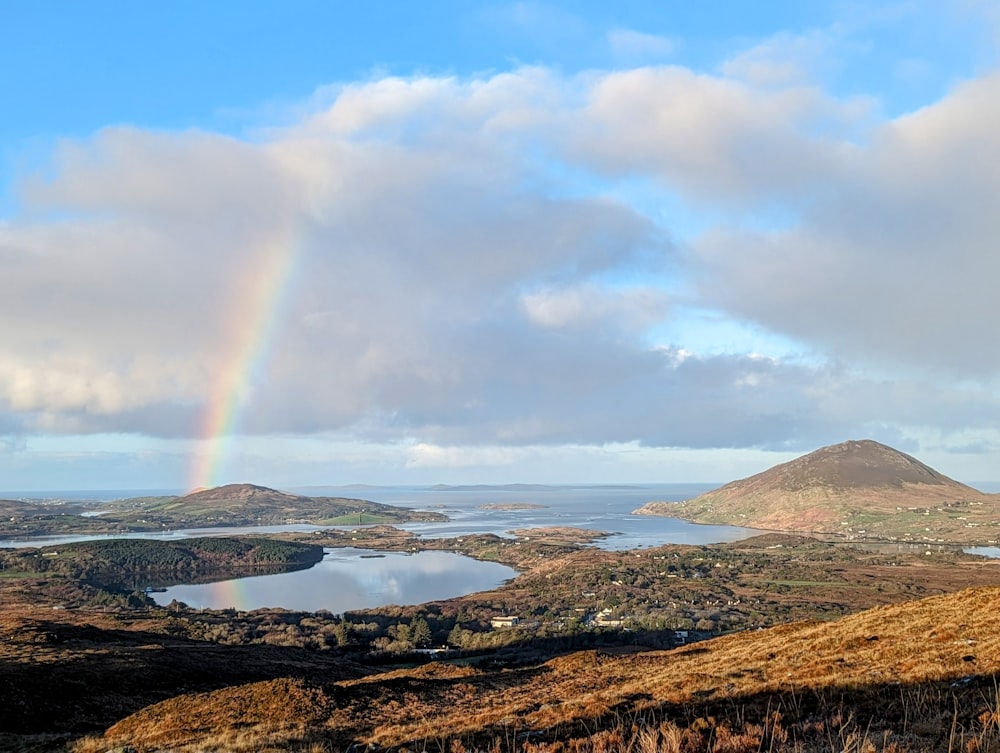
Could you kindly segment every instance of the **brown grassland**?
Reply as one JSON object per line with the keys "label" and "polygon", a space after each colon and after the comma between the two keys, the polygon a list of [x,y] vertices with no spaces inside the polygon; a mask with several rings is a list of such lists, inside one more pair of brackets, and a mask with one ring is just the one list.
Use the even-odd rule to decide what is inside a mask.
{"label": "brown grassland", "polygon": [[[402,512],[356,500],[310,500],[248,484],[174,498],[130,501],[114,513],[164,528],[181,512],[217,524],[306,515],[333,523],[342,512],[356,528],[258,539],[216,539],[167,545],[136,541],[0,551],[0,753],[321,753],[370,751],[456,753],[839,753],[1000,752],[1000,561],[968,556],[950,544],[999,541],[1000,495],[983,495],[884,445],[865,440],[834,445],[681,504],[647,505],[642,512],[833,535],[836,543],[798,535],[769,534],[727,544],[606,551],[588,545],[603,534],[566,528],[424,540],[392,526],[360,526]],[[444,550],[510,565],[521,575],[492,591],[420,605],[395,605],[337,615],[268,609],[245,612],[156,605],[142,589],[162,583],[220,580],[256,568],[308,566],[329,546],[393,551]],[[64,528],[82,516],[16,507],[8,522],[22,534],[50,518]]]}
{"label": "brown grassland", "polygon": [[[866,751],[999,750],[996,680],[1000,665],[1000,563],[945,550],[902,548],[885,551],[778,534],[711,546],[671,545],[622,553],[570,546],[563,530],[549,543],[541,531],[523,541],[468,536],[462,544],[473,554],[516,564],[523,574],[495,591],[419,606],[389,607],[341,616],[265,610],[250,613],[157,607],[128,599],[98,608],[84,600],[64,609],[62,598],[84,599],[95,588],[72,590],[72,579],[51,570],[0,579],[0,750],[161,753],[380,750],[554,753],[641,753],[645,751]],[[464,649],[448,660],[414,666],[413,656],[392,657],[393,646],[413,646],[418,621],[429,629],[434,645],[445,640]],[[719,636],[668,651],[659,650],[694,622]],[[412,549],[413,539],[393,529],[366,529],[386,548]],[[609,628],[579,618],[609,608],[622,623]],[[490,617],[501,614],[521,615],[521,626],[491,630]],[[454,547],[456,541],[442,540],[425,545]]]}
{"label": "brown grassland", "polygon": [[[589,545],[604,534],[565,528],[425,540],[387,525],[362,527],[371,521],[412,519],[407,512],[356,500],[302,498],[251,485],[236,485],[175,498],[126,500],[98,524],[170,527],[180,516],[214,525],[307,518],[359,527],[257,539],[215,539],[172,545],[135,541],[0,551],[0,753],[318,753],[340,751],[535,753],[891,753],[1000,751],[1000,561],[967,556],[952,544],[999,541],[1000,495],[983,495],[884,445],[862,439],[828,447],[684,503],[646,506],[641,512],[775,529],[821,531],[837,541],[775,534],[710,546],[673,545],[609,552]],[[328,546],[409,552],[434,548],[510,565],[521,575],[492,591],[420,605],[395,605],[337,615],[271,609],[214,611],[155,605],[142,588],[310,565]],[[96,524],[70,511],[11,504],[10,533]]]}
{"label": "brown grassland", "polygon": [[243,751],[380,749],[452,751],[645,751],[814,751],[997,750],[1000,746],[996,677],[1000,669],[1000,589],[991,586],[874,609],[827,623],[804,622],[730,635],[670,651],[584,651],[555,658],[537,665],[500,671],[437,664],[336,681],[274,680],[202,694],[184,695],[150,706],[112,726],[105,736],[77,742],[78,753],[130,748],[140,751]]}

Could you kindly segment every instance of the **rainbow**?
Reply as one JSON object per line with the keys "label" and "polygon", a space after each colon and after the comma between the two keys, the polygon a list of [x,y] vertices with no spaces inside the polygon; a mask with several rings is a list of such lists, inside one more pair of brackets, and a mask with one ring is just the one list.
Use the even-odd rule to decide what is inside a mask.
{"label": "rainbow", "polygon": [[244,582],[245,578],[238,578],[228,581],[224,581],[211,584],[209,590],[210,595],[209,600],[214,608],[224,608],[231,607],[241,611],[245,611],[253,606]]}
{"label": "rainbow", "polygon": [[263,248],[256,265],[245,277],[235,292],[234,299],[246,301],[245,305],[228,307],[232,315],[229,328],[232,347],[210,390],[188,476],[188,489],[208,488],[229,482],[225,477],[242,410],[251,399],[254,387],[266,365],[274,342],[276,329],[294,278],[298,256],[296,239],[290,238],[283,242],[270,244]]}

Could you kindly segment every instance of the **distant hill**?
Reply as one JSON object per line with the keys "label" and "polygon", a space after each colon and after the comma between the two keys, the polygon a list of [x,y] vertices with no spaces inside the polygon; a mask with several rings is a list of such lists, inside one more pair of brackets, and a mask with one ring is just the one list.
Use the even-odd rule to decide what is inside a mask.
{"label": "distant hill", "polygon": [[769,530],[838,534],[850,538],[969,543],[994,543],[1000,536],[1000,495],[985,494],[940,473],[907,454],[871,440],[854,440],[823,448],[750,477],[733,482],[684,502],[650,502],[634,513],[677,517],[701,523],[736,525]]}
{"label": "distant hill", "polygon": [[0,499],[0,539],[63,535],[83,535],[118,534],[191,528],[230,527],[295,524],[336,525],[361,525],[443,521],[448,518],[441,514],[344,497],[316,497],[293,494],[253,484],[232,484],[209,489],[200,489],[185,495],[135,497],[108,502],[96,508],[60,503],[33,503]]}
{"label": "distant hill", "polygon": [[372,502],[367,500],[336,497],[317,497],[298,495],[247,483],[198,490],[185,495],[173,497],[146,497],[121,500],[110,505],[117,517],[126,522],[138,519],[174,527],[180,524],[187,526],[271,525],[304,522],[322,525],[341,525],[444,520],[442,515]]}
{"label": "distant hill", "polygon": [[88,534],[100,530],[108,530],[107,521],[88,516],[95,508],[62,501],[11,500],[3,499],[0,503],[0,539],[59,534],[63,535]]}
{"label": "distant hill", "polygon": [[248,483],[241,484],[231,484],[218,487],[197,490],[184,495],[181,499],[191,502],[225,500],[248,500],[273,502],[277,500],[294,501],[302,497],[273,489]]}

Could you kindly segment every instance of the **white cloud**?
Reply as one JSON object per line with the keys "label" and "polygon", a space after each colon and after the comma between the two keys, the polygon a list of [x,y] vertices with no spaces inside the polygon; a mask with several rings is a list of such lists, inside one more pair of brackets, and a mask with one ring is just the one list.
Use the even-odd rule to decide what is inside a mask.
{"label": "white cloud", "polygon": [[[469,448],[634,443],[642,446],[802,448],[852,436],[985,431],[1000,409],[989,389],[952,382],[944,373],[996,378],[1000,358],[987,347],[998,317],[996,236],[998,78],[969,82],[943,101],[856,137],[868,113],[796,78],[709,76],[675,66],[566,77],[536,67],[467,82],[451,78],[386,79],[341,87],[327,106],[293,126],[244,141],[198,132],[169,134],[114,128],[59,150],[50,181],[30,181],[24,189],[27,212],[0,225],[0,320],[13,323],[0,347],[0,425],[17,431],[124,432],[185,438],[202,432],[206,415],[238,387],[246,396],[239,427],[252,434],[331,432],[379,442],[409,442],[412,465],[504,462],[505,454],[465,455]],[[652,347],[650,332],[669,320],[678,295],[689,304],[790,337],[812,355],[808,364],[742,350],[708,356],[694,339]],[[671,246],[665,218],[615,196],[614,180],[653,177],[663,191],[704,208],[714,226],[684,249]],[[747,219],[762,208],[778,207],[786,222],[766,229]]]}
{"label": "white cloud", "polygon": [[418,443],[406,449],[406,468],[445,468],[450,469],[472,467],[484,467],[513,466],[523,461],[533,450],[529,448],[491,447],[445,447],[424,443]]}
{"label": "white cloud", "polygon": [[1000,357],[988,344],[1000,312],[994,281],[1000,278],[1000,260],[994,239],[1000,235],[1000,215],[993,204],[1000,190],[1000,179],[994,167],[1000,157],[1000,136],[992,125],[1000,115],[1000,76],[995,75],[961,86],[945,100],[878,128],[866,146],[843,156],[837,169],[816,177],[827,180],[822,198],[806,210],[794,228],[772,232],[720,231],[708,234],[697,244],[703,297],[733,313],[845,357],[872,363],[906,365],[926,372],[993,378],[1000,372]]}
{"label": "white cloud", "polygon": [[849,133],[865,109],[854,102],[838,102],[816,88],[803,85],[763,89],[734,79],[706,75],[676,67],[642,68],[599,76],[588,91],[585,110],[567,117],[567,133],[561,134],[571,160],[577,160],[615,176],[651,175],[669,187],[708,204],[725,208],[735,206],[761,208],[779,200],[794,206],[821,183],[817,177],[835,177],[844,153],[850,153],[853,147],[838,134]]}
{"label": "white cloud", "polygon": [[587,25],[581,17],[571,12],[547,3],[520,1],[488,7],[482,14],[486,22],[501,31],[505,31],[523,39],[534,42],[537,47],[546,50],[557,50],[568,44],[579,43],[586,38]]}
{"label": "white cloud", "polygon": [[765,87],[783,87],[807,84],[816,80],[819,69],[829,65],[829,61],[836,58],[829,53],[836,43],[833,33],[826,30],[813,30],[804,34],[779,33],[746,50],[742,50],[723,62],[719,69],[725,76],[745,81],[750,84]]}
{"label": "white cloud", "polygon": [[616,57],[634,62],[639,59],[662,58],[669,56],[675,51],[676,42],[668,37],[650,34],[630,29],[617,28],[608,32],[607,38],[612,51]]}
{"label": "white cloud", "polygon": [[549,288],[522,295],[522,305],[530,321],[541,327],[555,329],[571,327],[587,327],[593,336],[600,331],[621,327],[628,332],[636,333],[664,319],[667,314],[667,301],[663,291],[651,288],[634,288],[623,290],[604,290],[591,283],[582,287],[567,289],[555,289]]}

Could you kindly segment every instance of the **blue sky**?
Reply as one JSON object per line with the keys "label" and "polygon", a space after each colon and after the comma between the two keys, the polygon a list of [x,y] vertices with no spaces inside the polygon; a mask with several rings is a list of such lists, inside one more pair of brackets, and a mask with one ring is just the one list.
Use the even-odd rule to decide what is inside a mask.
{"label": "blue sky", "polygon": [[341,483],[727,481],[829,443],[868,436],[894,445],[965,481],[999,480],[1000,439],[995,338],[1000,136],[1000,11],[990,2],[317,3],[0,2],[0,308],[0,489],[155,488],[244,481],[280,486]]}

